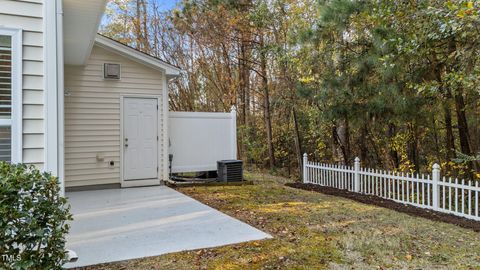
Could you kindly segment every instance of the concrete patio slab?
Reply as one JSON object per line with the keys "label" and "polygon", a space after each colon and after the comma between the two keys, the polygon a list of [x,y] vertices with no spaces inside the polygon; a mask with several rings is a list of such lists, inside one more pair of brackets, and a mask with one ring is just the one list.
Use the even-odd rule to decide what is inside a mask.
{"label": "concrete patio slab", "polygon": [[64,265],[69,268],[153,256],[180,251],[213,247],[267,238],[271,236],[244,223],[203,204],[170,188],[163,186],[151,187],[73,192],[67,194],[71,205],[74,218],[67,241],[67,248],[75,251],[80,258],[77,262]]}

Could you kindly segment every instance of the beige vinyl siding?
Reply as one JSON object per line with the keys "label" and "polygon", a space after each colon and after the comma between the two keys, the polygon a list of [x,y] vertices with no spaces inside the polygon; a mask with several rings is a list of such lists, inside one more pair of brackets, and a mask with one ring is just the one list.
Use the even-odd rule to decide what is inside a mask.
{"label": "beige vinyl siding", "polygon": [[42,170],[44,162],[44,60],[44,24],[43,20],[44,6],[43,7],[44,0],[0,0],[0,28],[4,27],[18,29],[22,29],[23,33],[23,52],[22,50],[23,63],[23,162],[36,165]]}
{"label": "beige vinyl siding", "polygon": [[[120,183],[120,99],[121,95],[149,95],[162,96],[163,80],[163,74],[159,71],[145,66],[102,48],[94,46],[92,54],[84,67],[67,66],[65,72],[65,87],[66,91],[65,104],[65,181],[66,187]],[[103,80],[103,63],[121,63],[121,80]],[[164,121],[159,128],[159,135],[163,136]],[[159,168],[163,168],[164,159],[159,159]],[[105,156],[103,161],[96,160],[97,155]],[[109,161],[115,161],[114,167],[109,165]],[[164,120],[161,109],[159,117]],[[168,149],[161,145],[162,152]],[[162,145],[163,140],[158,141]],[[159,175],[163,175],[160,170]]]}

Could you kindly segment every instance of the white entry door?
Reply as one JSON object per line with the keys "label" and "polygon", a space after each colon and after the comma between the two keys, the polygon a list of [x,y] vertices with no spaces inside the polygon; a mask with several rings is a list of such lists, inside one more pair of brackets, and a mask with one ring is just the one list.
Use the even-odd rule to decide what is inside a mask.
{"label": "white entry door", "polygon": [[158,179],[158,114],[157,99],[153,98],[130,98],[125,97],[123,107],[123,131],[124,167],[124,180],[133,180],[154,179]]}

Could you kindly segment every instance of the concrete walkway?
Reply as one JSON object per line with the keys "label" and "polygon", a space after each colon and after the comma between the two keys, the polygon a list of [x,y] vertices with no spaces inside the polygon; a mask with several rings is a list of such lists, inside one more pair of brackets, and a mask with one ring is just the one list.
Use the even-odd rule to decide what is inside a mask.
{"label": "concrete walkway", "polygon": [[80,258],[76,263],[64,265],[68,268],[160,255],[173,252],[226,245],[236,243],[271,238],[271,236],[205,205],[168,187],[167,186],[75,192],[67,193],[72,209],[74,219],[67,241],[67,248],[75,251]]}

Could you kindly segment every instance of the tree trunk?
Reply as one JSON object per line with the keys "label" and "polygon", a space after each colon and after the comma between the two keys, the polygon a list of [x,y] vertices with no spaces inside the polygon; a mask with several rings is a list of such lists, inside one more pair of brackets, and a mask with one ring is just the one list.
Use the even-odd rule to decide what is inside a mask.
{"label": "tree trunk", "polygon": [[457,119],[460,143],[462,153],[466,154],[467,155],[471,155],[469,132],[468,124],[465,111],[465,104],[462,91],[458,91],[455,95],[455,104]]}
{"label": "tree trunk", "polygon": [[[399,158],[398,153],[392,146],[389,146],[389,154],[392,166],[395,169],[399,168],[400,162]],[[389,123],[388,127],[388,131],[387,135],[389,139],[389,143],[391,144],[394,137],[396,133],[396,128],[395,124],[391,123]]]}
{"label": "tree trunk", "polygon": [[[435,57],[435,63],[438,63],[433,66],[433,75],[435,79],[440,85],[440,91],[444,93],[444,97],[445,99],[443,105],[444,116],[445,128],[445,146],[446,150],[445,152],[445,156],[447,163],[456,156],[455,151],[455,140],[453,130],[452,117],[450,107],[450,103],[452,99],[452,95],[449,88],[445,87],[443,81],[442,76],[446,71],[446,66],[442,64],[438,64],[439,61]],[[456,50],[453,42],[449,42],[449,50],[451,54]]]}
{"label": "tree trunk", "polygon": [[362,164],[367,165],[369,164],[368,155],[367,139],[368,133],[368,126],[369,125],[365,124],[361,127],[360,133],[360,137],[358,142],[360,153],[360,160],[364,163]]}
{"label": "tree trunk", "polygon": [[435,145],[435,152],[437,157],[440,157],[441,155],[439,140],[439,137],[437,125],[435,118],[435,115],[432,115],[432,119],[433,133],[433,137]]}
{"label": "tree trunk", "polygon": [[142,33],[143,49],[144,52],[149,53],[150,51],[149,33],[148,26],[148,10],[146,0],[142,0],[141,2],[143,19],[143,29]]}
{"label": "tree trunk", "polygon": [[[456,91],[455,98],[455,105],[457,118],[457,122],[459,134],[460,144],[462,153],[468,155],[472,155],[472,152],[470,144],[469,128],[466,116],[465,107],[465,103],[463,95],[463,91],[461,89]],[[467,170],[466,174],[469,179],[473,179],[474,175],[473,176],[474,167],[476,171],[476,163],[471,161],[467,163]]]}
{"label": "tree trunk", "polygon": [[445,142],[446,151],[445,153],[447,162],[452,160],[456,156],[455,151],[455,140],[453,132],[452,118],[450,109],[448,105],[448,102],[446,102],[443,107],[444,107],[444,116],[446,133]]}
{"label": "tree trunk", "polygon": [[415,125],[409,123],[411,138],[407,143],[407,155],[409,160],[412,164],[413,166],[413,170],[417,172],[419,171],[418,147],[418,142],[417,129]]}
{"label": "tree trunk", "polygon": [[274,151],[272,130],[271,119],[270,105],[269,94],[269,90],[267,72],[267,56],[264,50],[265,47],[263,35],[260,35],[260,49],[262,50],[260,53],[261,76],[262,78],[261,86],[263,90],[264,100],[263,108],[264,110],[264,118],[267,138],[267,142],[269,159],[269,165],[271,169],[275,167],[275,160]]}
{"label": "tree trunk", "polygon": [[248,67],[246,61],[247,54],[246,49],[247,51],[247,45],[246,38],[244,33],[241,34],[240,47],[239,72],[239,84],[240,90],[239,92],[241,96],[241,108],[242,121],[245,126],[248,122],[247,116],[249,103],[248,98],[248,83],[249,85]]}
{"label": "tree trunk", "polygon": [[137,50],[141,50],[142,48],[142,44],[143,44],[141,36],[141,0],[136,0],[136,12],[134,20],[134,27],[136,42],[136,48]]}
{"label": "tree trunk", "polygon": [[240,33],[239,39],[240,39],[238,46],[239,46],[238,59],[238,87],[237,94],[239,97],[239,112],[240,116],[239,119],[241,124],[243,128],[242,136],[240,140],[241,155],[246,162],[250,162],[247,152],[247,140],[251,139],[248,132],[248,127],[249,125],[247,117],[247,90],[249,82],[249,78],[247,78],[246,74],[249,74],[247,69],[246,56],[246,49],[247,43],[244,38],[246,38],[244,33]]}
{"label": "tree trunk", "polygon": [[345,117],[345,118],[339,121],[337,121],[337,125],[335,128],[336,133],[337,153],[339,160],[342,164],[346,164],[349,162],[350,156],[349,129],[349,125],[347,117]]}
{"label": "tree trunk", "polygon": [[296,112],[295,108],[292,108],[292,112],[294,125],[294,138],[296,154],[297,158],[298,168],[300,174],[303,178],[303,166],[302,149],[297,119]]}

